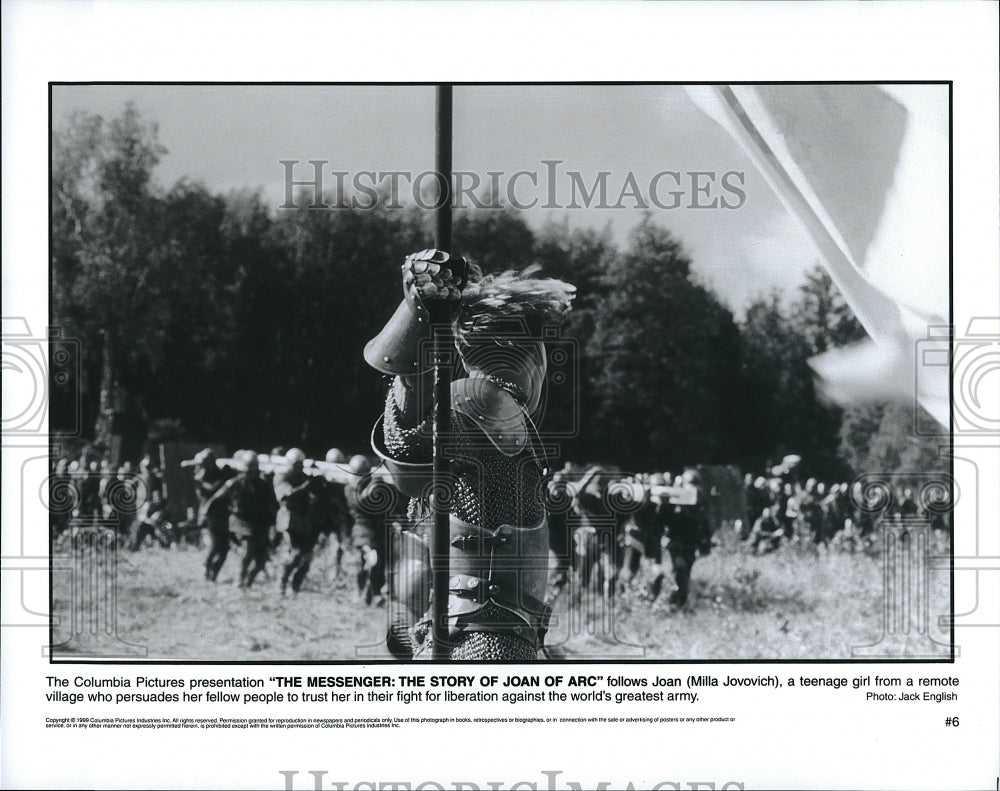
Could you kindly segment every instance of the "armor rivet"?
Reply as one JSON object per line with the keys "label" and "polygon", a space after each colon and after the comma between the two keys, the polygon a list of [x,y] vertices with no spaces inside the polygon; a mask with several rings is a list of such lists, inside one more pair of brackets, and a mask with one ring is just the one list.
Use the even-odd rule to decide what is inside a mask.
{"label": "armor rivet", "polygon": [[470,578],[466,583],[468,588],[473,589],[477,587],[480,581],[476,578]]}
{"label": "armor rivet", "polygon": [[388,362],[390,361],[390,357],[388,356],[384,356],[383,359],[384,362]]}
{"label": "armor rivet", "polygon": [[483,421],[485,420],[485,416],[481,415],[479,416],[479,420]]}
{"label": "armor rivet", "polygon": [[458,587],[461,582],[461,578],[457,576],[453,576],[450,580],[450,587]]}
{"label": "armor rivet", "polygon": [[488,589],[490,594],[495,595],[500,592],[500,586],[495,584],[491,584]]}
{"label": "armor rivet", "polygon": [[503,435],[498,435],[498,441],[502,441],[504,439]]}

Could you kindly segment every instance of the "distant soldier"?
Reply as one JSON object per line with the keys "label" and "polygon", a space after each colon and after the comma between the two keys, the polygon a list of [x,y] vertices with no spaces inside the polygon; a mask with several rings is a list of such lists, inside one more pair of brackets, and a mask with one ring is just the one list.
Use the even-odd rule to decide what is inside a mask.
{"label": "distant soldier", "polygon": [[104,514],[100,494],[100,487],[101,479],[99,465],[97,460],[84,453],[80,459],[77,477],[80,497],[79,501],[78,516],[87,519],[101,518]]}
{"label": "distant soldier", "polygon": [[587,488],[600,472],[600,467],[592,467],[577,481],[568,478],[572,470],[571,465],[567,462],[563,469],[553,474],[548,486],[544,503],[549,532],[550,561],[545,605],[551,608],[569,581],[571,574],[584,575],[588,583],[591,575],[582,571],[585,556],[590,559],[591,566],[597,560],[596,541],[592,530],[581,530],[581,520],[577,498],[581,491]]}
{"label": "distant soldier", "polygon": [[290,560],[284,565],[280,580],[281,594],[285,596],[290,579],[293,593],[298,593],[311,564],[312,556],[319,534],[310,512],[310,491],[313,481],[303,470],[305,455],[299,448],[291,448],[285,455],[289,465],[288,469],[277,471],[274,476],[273,486],[275,498],[279,506],[275,523],[276,533],[286,535],[288,539]]}
{"label": "distant soldier", "polygon": [[215,453],[211,448],[205,448],[196,455],[195,460],[197,466],[194,474],[195,490],[199,505],[197,515],[198,524],[200,528],[208,530],[210,541],[209,551],[205,564],[205,580],[215,581],[228,555],[230,542],[228,519],[228,502],[223,491],[225,484],[235,476],[236,472],[229,467],[219,467]]}
{"label": "distant soldier", "polygon": [[133,532],[129,547],[130,551],[135,552],[141,549],[147,536],[152,536],[164,549],[171,546],[170,526],[166,519],[166,504],[163,494],[162,480],[152,461],[150,454],[146,454],[140,462],[138,480],[138,496],[142,499],[133,528]]}
{"label": "distant soldier", "polygon": [[[261,473],[261,477],[267,482],[269,486],[273,486],[274,477],[276,473],[273,466],[267,465],[265,471]],[[271,449],[269,455],[272,459],[278,459],[278,458],[286,455],[286,448],[282,446],[276,446]]]}
{"label": "distant soldier", "polygon": [[[630,514],[620,540],[623,544],[623,555],[621,567],[620,591],[631,587],[640,569],[643,556],[658,570],[662,561],[662,546],[663,528],[660,519],[660,499],[652,494],[651,487],[664,485],[664,480],[661,474],[655,472],[648,480],[648,485],[639,484],[634,492],[640,503],[636,510]],[[662,571],[655,575],[649,591],[651,597],[654,601],[662,584]]]}
{"label": "distant soldier", "polygon": [[264,569],[268,556],[271,529],[276,509],[276,505],[272,488],[261,476],[257,456],[253,451],[241,451],[237,458],[246,469],[226,484],[229,498],[229,528],[234,537],[244,545],[244,556],[242,561],[239,582],[240,588],[249,588],[258,574]]}
{"label": "distant soldier", "polygon": [[589,472],[583,484],[578,486],[574,510],[579,519],[579,526],[574,532],[578,565],[577,572],[579,582],[578,593],[591,588],[596,565],[597,580],[604,598],[609,601],[614,597],[616,582],[616,561],[617,537],[623,533],[628,515],[612,509],[612,498],[608,497],[608,488],[618,482],[618,475],[609,471],[603,471],[599,469]]}
{"label": "distant soldier", "polygon": [[902,497],[899,504],[899,513],[902,519],[911,519],[916,517],[919,512],[919,508],[913,497],[912,489],[906,487],[902,493]]}
{"label": "distant soldier", "polygon": [[772,551],[778,547],[784,534],[784,527],[782,523],[774,514],[772,508],[767,507],[755,521],[747,541],[752,551],[761,554]]}
{"label": "distant soldier", "polygon": [[162,480],[150,454],[145,454],[139,464],[139,477],[148,496],[146,502],[156,506],[158,508],[162,508],[164,504]]}
{"label": "distant soldier", "polygon": [[112,484],[114,480],[115,476],[112,471],[110,462],[106,459],[102,459],[99,464],[98,477],[98,494],[101,510],[101,516],[105,519],[109,520],[116,516],[116,509],[113,507],[111,495],[113,488]]}
{"label": "distant soldier", "polygon": [[674,504],[668,513],[667,520],[668,550],[673,564],[675,583],[678,588],[670,595],[670,602],[678,606],[683,606],[687,601],[693,564],[699,554],[707,555],[712,546],[711,531],[704,509],[704,498],[697,473],[693,470],[688,470],[676,479],[674,485],[695,490],[695,504]]}
{"label": "distant soldier", "polygon": [[784,484],[781,491],[780,504],[780,517],[783,523],[786,537],[790,539],[797,537],[802,516],[800,504],[800,498],[791,484]]}
{"label": "distant soldier", "polygon": [[57,504],[74,502],[74,489],[70,473],[68,469],[69,463],[68,459],[62,458],[57,461],[49,483],[50,525],[50,538],[55,541],[69,528],[70,508],[57,507]]}
{"label": "distant soldier", "polygon": [[[273,462],[265,465],[265,469],[261,472],[261,476],[268,486],[273,490],[274,481],[277,470],[273,461],[285,456],[287,449],[283,446],[276,446],[271,448],[270,452],[266,454]],[[274,529],[274,524],[272,523],[269,533],[269,556],[272,556],[278,549],[284,537],[284,534]],[[269,574],[267,569],[264,570],[265,576],[269,578]]]}
{"label": "distant soldier", "polygon": [[851,485],[850,508],[850,513],[856,527],[858,534],[866,542],[875,529],[875,521],[873,509],[866,507],[864,491],[860,481],[856,481]]}
{"label": "distant soldier", "polygon": [[352,551],[354,555],[355,577],[359,594],[368,605],[380,594],[385,582],[385,553],[387,540],[386,505],[391,499],[384,488],[388,485],[378,477],[373,476],[370,463],[365,456],[357,455],[350,460],[349,469],[354,478],[346,485],[345,494],[347,504],[353,523],[351,530]]}
{"label": "distant soldier", "polygon": [[[663,568],[663,548],[668,512],[670,505],[668,501],[660,496],[647,491],[648,503],[636,515],[638,523],[643,527],[643,551],[650,563],[651,579],[647,588],[647,595],[650,601],[655,601],[661,593],[665,576]],[[649,487],[665,486],[667,479],[663,474],[654,473],[649,480]]]}
{"label": "distant soldier", "polygon": [[[82,516],[82,491],[86,475],[86,470],[84,465],[78,460],[71,460],[67,466],[66,473],[69,485],[72,491],[72,500],[73,506],[70,513],[72,521]],[[73,525],[71,520],[67,520],[67,527],[72,529]]]}
{"label": "distant soldier", "polygon": [[826,495],[821,501],[822,515],[822,530],[824,543],[830,543],[845,527],[845,522],[848,517],[840,484],[833,484]]}
{"label": "distant soldier", "polygon": [[747,509],[747,520],[744,535],[740,538],[746,538],[754,525],[765,509],[771,507],[773,497],[768,488],[767,480],[762,476],[754,478],[748,473],[745,479],[745,494]]}
{"label": "distant soldier", "polygon": [[929,511],[930,521],[930,526],[942,551],[948,548],[951,537],[951,521],[950,516],[951,512],[936,508]]}
{"label": "distant soldier", "polygon": [[[310,490],[310,517],[314,523],[314,528],[319,536],[334,536],[337,542],[335,561],[335,573],[339,578],[344,552],[349,540],[351,522],[345,495],[345,485],[334,471],[327,469]],[[346,455],[339,448],[330,448],[325,457],[325,464],[336,465],[346,471],[348,463]]]}
{"label": "distant soldier", "polygon": [[821,505],[822,496],[818,485],[818,481],[814,478],[809,478],[799,496],[799,506],[801,510],[801,517],[804,528],[804,535],[812,538],[815,544],[824,543],[824,538],[822,528],[823,511]]}
{"label": "distant soldier", "polygon": [[140,505],[138,494],[138,483],[129,461],[124,461],[118,469],[116,473],[114,482],[108,487],[109,495],[116,494],[116,496],[109,496],[116,516],[118,543],[124,546],[132,532],[138,509]]}

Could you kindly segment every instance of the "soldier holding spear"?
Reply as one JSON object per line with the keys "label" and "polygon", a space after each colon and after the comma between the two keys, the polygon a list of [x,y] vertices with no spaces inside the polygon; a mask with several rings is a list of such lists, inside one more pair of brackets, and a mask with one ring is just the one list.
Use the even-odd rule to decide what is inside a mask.
{"label": "soldier holding spear", "polygon": [[[424,514],[411,535],[419,546],[397,570],[393,604],[403,623],[394,618],[390,646],[397,654],[423,658],[514,661],[535,659],[547,620],[545,593],[548,559],[548,537],[543,503],[545,463],[532,418],[539,411],[546,369],[543,327],[560,321],[569,310],[574,288],[560,281],[533,279],[530,272],[482,277],[444,250],[451,248],[451,85],[437,88],[436,169],[441,187],[436,215],[436,248],[408,256],[402,267],[404,299],[381,333],[365,347],[365,360],[376,369],[394,377],[383,416],[373,430],[373,447],[383,459],[396,487],[412,497],[410,514]],[[433,340],[431,366],[426,366],[428,341]]]}
{"label": "soldier holding spear", "polygon": [[[546,619],[545,597],[548,559],[548,534],[544,512],[545,462],[534,423],[542,398],[546,366],[543,328],[561,320],[569,310],[574,288],[562,281],[533,278],[531,271],[482,277],[474,270],[463,290],[447,252],[427,250],[408,256],[402,267],[405,300],[384,329],[365,349],[365,360],[382,372],[394,375],[383,415],[373,431],[373,447],[383,459],[396,487],[413,497],[410,514],[426,516],[436,496],[451,496],[452,511],[448,517],[449,576],[447,580],[448,659],[518,661],[535,660]],[[419,329],[427,315],[426,305],[444,300],[455,304],[454,345],[458,360],[450,387],[451,431],[442,446],[452,466],[447,488],[429,482],[433,432],[429,429],[432,378],[421,362]],[[409,568],[401,569],[395,600],[414,617],[407,636],[395,635],[419,658],[428,658],[432,627],[429,564],[429,518],[424,518],[413,531],[427,546],[424,558],[411,559]]]}

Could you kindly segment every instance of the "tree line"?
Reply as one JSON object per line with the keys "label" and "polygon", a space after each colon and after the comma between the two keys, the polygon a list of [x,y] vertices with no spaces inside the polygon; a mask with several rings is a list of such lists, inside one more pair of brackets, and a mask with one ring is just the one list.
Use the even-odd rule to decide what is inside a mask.
{"label": "tree line", "polygon": [[[217,195],[187,178],[166,189],[152,175],[165,150],[155,128],[130,105],[115,120],[79,112],[52,136],[51,264],[53,322],[82,342],[81,376],[51,387],[52,431],[71,425],[79,408],[87,438],[106,445],[112,435],[123,437],[122,456],[138,456],[144,442],[171,437],[243,447],[299,446],[317,455],[332,445],[360,451],[385,396],[385,382],[360,357],[365,342],[379,330],[400,299],[399,265],[407,253],[433,245],[431,213],[414,208],[271,210],[254,191]],[[891,404],[841,410],[823,401],[806,360],[813,354],[863,338],[863,331],[821,268],[814,269],[791,300],[775,292],[753,298],[740,319],[698,277],[680,240],[644,213],[621,248],[606,230],[572,229],[562,220],[533,231],[516,211],[468,210],[455,215],[453,247],[489,272],[539,265],[541,275],[565,279],[578,287],[573,313],[559,333],[542,428],[568,459],[605,461],[633,470],[674,469],[690,463],[726,463],[757,471],[791,453],[800,454],[809,473],[835,480],[867,470],[890,472],[940,467],[932,448],[914,438],[911,410]]]}

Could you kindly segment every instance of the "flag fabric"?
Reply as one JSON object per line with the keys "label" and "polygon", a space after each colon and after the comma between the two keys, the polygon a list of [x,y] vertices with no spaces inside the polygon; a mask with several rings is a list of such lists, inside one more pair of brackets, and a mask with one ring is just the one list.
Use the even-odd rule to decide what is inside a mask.
{"label": "flag fabric", "polygon": [[949,365],[921,366],[927,351],[948,353],[949,291],[949,169],[947,85],[824,85],[691,86],[686,90],[698,107],[720,124],[748,155],[791,215],[798,220],[818,249],[827,271],[871,339],[860,344],[830,351],[810,360],[830,397],[843,404],[886,399],[917,401],[943,426],[950,425]]}

